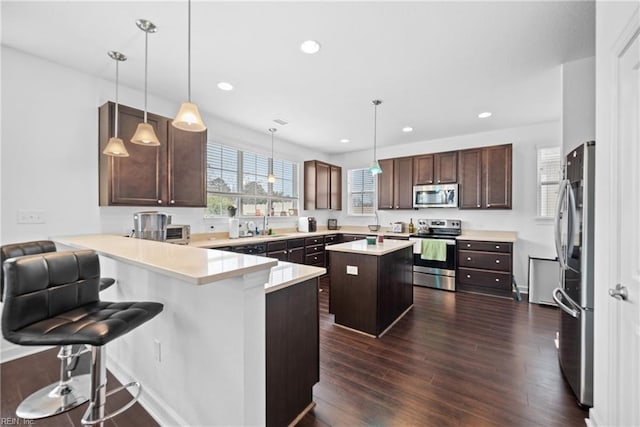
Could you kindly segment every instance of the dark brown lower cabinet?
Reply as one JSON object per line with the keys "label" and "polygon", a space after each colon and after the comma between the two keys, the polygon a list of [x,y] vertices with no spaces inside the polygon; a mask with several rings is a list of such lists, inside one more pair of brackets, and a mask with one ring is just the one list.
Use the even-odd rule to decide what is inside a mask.
{"label": "dark brown lower cabinet", "polygon": [[319,334],[318,277],[266,294],[266,426],[287,426],[313,402],[312,388],[319,380]]}
{"label": "dark brown lower cabinet", "polygon": [[513,244],[509,242],[479,241],[471,241],[459,240],[458,245],[458,266],[456,274],[457,290],[497,296],[512,297],[513,263]]}
{"label": "dark brown lower cabinet", "polygon": [[[368,255],[334,251],[330,251],[331,263],[330,277],[331,281],[330,304],[335,317],[335,323],[378,337],[383,332],[404,312],[413,304],[412,265],[412,246],[380,256]],[[357,268],[357,274],[353,268]]]}

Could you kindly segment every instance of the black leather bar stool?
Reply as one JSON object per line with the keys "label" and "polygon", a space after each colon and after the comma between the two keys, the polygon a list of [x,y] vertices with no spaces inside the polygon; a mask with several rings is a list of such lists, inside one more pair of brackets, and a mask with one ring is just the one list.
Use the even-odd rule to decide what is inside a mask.
{"label": "black leather bar stool", "polygon": [[[5,288],[2,318],[2,332],[5,339],[19,345],[90,345],[91,357],[90,390],[90,404],[82,419],[82,423],[90,425],[100,423],[122,412],[135,403],[141,390],[140,384],[134,381],[106,394],[106,355],[105,344],[129,332],[159,314],[163,309],[163,305],[155,302],[107,302],[99,300],[100,267],[98,255],[92,250],[55,252],[8,259],[3,263]],[[108,395],[128,387],[137,387],[135,397],[123,407],[109,415],[104,415],[104,404]]]}
{"label": "black leather bar stool", "polygon": [[[79,356],[88,351],[85,346],[75,346],[81,350],[75,352],[72,345],[61,346],[57,356],[60,360],[60,378],[58,382],[49,385],[35,392],[24,400],[17,408],[17,415],[23,418],[36,419],[52,416],[73,409],[89,400],[90,378],[89,374],[72,376],[72,372],[76,368]],[[6,259],[23,256],[53,252],[57,250],[54,242],[47,240],[40,240],[4,245],[0,247],[0,301],[3,301],[4,285],[2,265]],[[99,291],[106,289],[115,283],[115,278],[100,278]]]}

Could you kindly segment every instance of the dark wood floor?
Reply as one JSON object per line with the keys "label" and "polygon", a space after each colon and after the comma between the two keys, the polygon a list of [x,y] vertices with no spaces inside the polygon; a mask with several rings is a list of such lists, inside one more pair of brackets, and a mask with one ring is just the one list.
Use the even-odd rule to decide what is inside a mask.
{"label": "dark wood floor", "polygon": [[583,426],[588,413],[578,407],[571,391],[562,378],[553,341],[560,313],[557,309],[505,299],[414,287],[414,308],[382,338],[374,339],[337,327],[333,323],[333,316],[328,314],[328,283],[322,280],[320,337],[321,349],[321,365],[320,382],[314,388],[315,409],[302,420],[301,426],[409,425],[414,426]]}
{"label": "dark wood floor", "polygon": [[[551,308],[504,299],[418,288],[414,289],[414,308],[382,338],[374,339],[336,327],[328,310],[328,285],[322,280],[323,291],[320,295],[321,363],[320,383],[314,387],[315,409],[301,420],[301,426],[524,426],[583,426],[588,412],[579,409],[569,388],[562,379],[553,343],[559,312]],[[16,407],[23,397],[56,379],[59,367],[54,351],[48,351],[0,365],[1,391],[1,418],[14,417]],[[158,425],[140,406],[136,406],[105,424],[110,427]],[[79,426],[86,404],[63,415],[35,422],[35,426]],[[126,394],[111,402],[112,408],[122,404]],[[116,386],[116,381],[110,376],[109,388]]]}

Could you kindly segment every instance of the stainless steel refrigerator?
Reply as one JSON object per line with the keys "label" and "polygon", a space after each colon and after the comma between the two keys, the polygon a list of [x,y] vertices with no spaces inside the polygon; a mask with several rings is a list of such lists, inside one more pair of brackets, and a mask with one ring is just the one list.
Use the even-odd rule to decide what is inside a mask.
{"label": "stainless steel refrigerator", "polygon": [[595,142],[591,141],[579,146],[566,157],[565,178],[560,185],[556,213],[555,241],[560,268],[560,286],[553,291],[553,299],[562,310],[557,340],[559,361],[563,374],[573,390],[580,405],[589,407],[593,406],[593,356],[594,304],[594,224]]}

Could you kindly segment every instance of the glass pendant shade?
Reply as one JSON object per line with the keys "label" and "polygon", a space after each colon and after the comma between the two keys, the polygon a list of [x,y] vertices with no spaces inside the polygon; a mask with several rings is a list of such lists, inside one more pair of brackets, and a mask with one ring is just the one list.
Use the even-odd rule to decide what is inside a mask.
{"label": "glass pendant shade", "polygon": [[177,115],[171,124],[175,127],[182,130],[193,132],[199,132],[207,129],[200,115],[197,105],[190,102],[183,102]]}
{"label": "glass pendant shade", "polygon": [[276,182],[276,178],[274,174],[270,172],[267,178],[267,182],[272,184]]}
{"label": "glass pendant shade", "polygon": [[132,143],[148,146],[159,146],[160,142],[157,137],[153,128],[149,123],[139,123],[135,132],[131,140]]}
{"label": "glass pendant shade", "polygon": [[129,154],[126,148],[122,139],[114,137],[109,139],[109,140],[107,145],[103,151],[103,154],[110,156],[117,157],[129,157]]}
{"label": "glass pendant shade", "polygon": [[371,164],[369,171],[372,175],[376,175],[382,173],[382,169],[377,160],[374,160]]}

